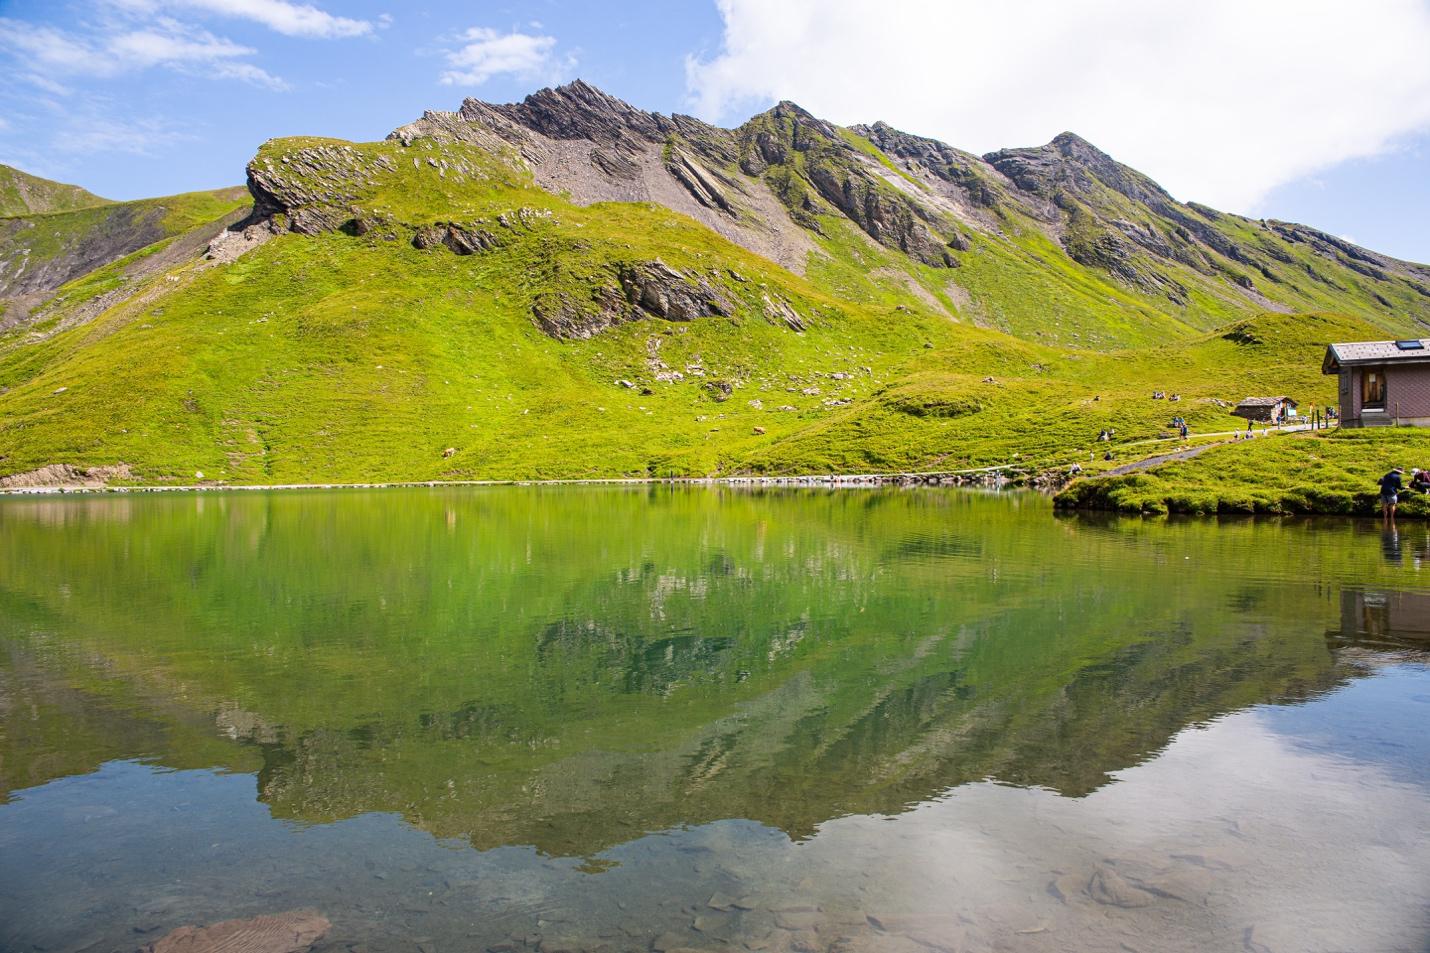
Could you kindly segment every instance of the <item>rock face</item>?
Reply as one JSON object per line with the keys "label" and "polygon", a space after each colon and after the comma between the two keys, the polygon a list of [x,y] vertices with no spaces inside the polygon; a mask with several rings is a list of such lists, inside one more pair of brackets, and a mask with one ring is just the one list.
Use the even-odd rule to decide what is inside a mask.
{"label": "rock face", "polygon": [[538,327],[551,336],[560,339],[588,338],[616,324],[653,317],[676,322],[687,322],[714,315],[729,315],[734,309],[726,294],[707,277],[682,273],[658,261],[620,265],[601,279],[591,279],[589,297],[573,292],[559,292],[540,295],[533,304],[533,318]]}
{"label": "rock face", "polygon": [[768,112],[752,119],[735,132],[741,153],[740,169],[766,179],[782,199],[796,222],[818,231],[818,215],[841,213],[879,244],[904,253],[925,264],[942,266],[950,263],[944,241],[934,231],[951,227],[936,211],[917,202],[881,174],[883,167],[849,143],[836,128],[792,103],[782,102]]}
{"label": "rock face", "polygon": [[444,246],[457,255],[470,255],[500,247],[502,243],[498,237],[488,230],[478,227],[465,227],[455,223],[447,223],[421,227],[417,230],[412,241],[415,248],[424,249]]}
{"label": "rock face", "polygon": [[[822,241],[855,234],[922,267],[958,269],[966,256],[993,245],[1032,268],[1056,267],[1019,237],[1040,232],[1075,264],[1097,272],[1141,295],[1189,308],[1197,293],[1222,299],[1241,309],[1289,310],[1326,293],[1353,298],[1372,310],[1394,307],[1430,322],[1430,269],[1381,256],[1310,228],[1278,222],[1257,222],[1178,201],[1148,177],[1120,163],[1074,133],[1062,133],[1044,146],[1001,150],[982,157],[878,123],[841,129],[786,101],[732,129],[721,129],[690,116],[651,114],[578,80],[505,105],[466,99],[455,113],[432,111],[388,135],[389,148],[304,140],[285,152],[263,151],[247,168],[255,222],[268,222],[270,231],[332,232],[403,238],[424,249],[442,248],[466,257],[503,248],[508,221],[389,221],[378,211],[399,170],[437,176],[438,190],[493,178],[532,182],[582,205],[611,201],[659,203],[798,273]],[[586,287],[545,293],[533,303],[533,318],[548,334],[577,338],[643,315],[679,321],[728,312],[727,298],[709,280],[681,280],[636,271],[594,275]],[[767,302],[764,316],[800,331],[805,320],[777,302]],[[953,277],[939,280],[955,299],[968,297]]]}
{"label": "rock face", "polygon": [[470,144],[514,154],[540,185],[584,205],[605,201],[651,201],[692,217],[718,232],[794,271],[802,272],[814,243],[783,211],[766,183],[740,174],[735,165],[738,149],[735,134],[688,116],[668,116],[642,111],[579,80],[559,88],[542,90],[515,104],[491,104],[468,98],[456,112],[431,111],[390,134],[388,139],[410,144],[425,137]]}
{"label": "rock face", "polygon": [[689,277],[656,261],[624,267],[619,274],[619,280],[629,304],[652,315],[674,321],[690,321],[703,316],[730,314],[731,306],[724,296],[701,277]]}
{"label": "rock face", "polygon": [[277,161],[267,156],[256,158],[247,166],[247,186],[255,201],[251,221],[281,218],[290,230],[306,235],[339,230],[352,216],[347,212],[362,196],[364,188],[371,185],[382,175],[394,171],[394,161],[386,155],[365,156],[349,145],[319,145],[293,151],[279,157]]}
{"label": "rock face", "polygon": [[71,487],[80,488],[96,488],[104,486],[112,480],[123,480],[133,478],[129,465],[121,463],[116,465],[82,468],[66,464],[53,464],[37,469],[0,478],[0,489],[27,489]]}
{"label": "rock face", "polygon": [[[402,142],[436,136],[514,150],[540,184],[584,202],[611,200],[654,201],[693,216],[724,235],[797,271],[813,245],[797,233],[819,234],[828,216],[843,217],[882,246],[934,267],[955,267],[981,234],[995,236],[1028,222],[1059,243],[1074,262],[1103,272],[1134,290],[1185,305],[1191,299],[1182,268],[1212,280],[1225,297],[1276,310],[1280,286],[1293,279],[1345,291],[1345,284],[1297,259],[1297,246],[1375,282],[1402,282],[1427,301],[1424,316],[1430,319],[1430,269],[1376,255],[1302,226],[1250,221],[1177,201],[1148,177],[1120,163],[1074,133],[1062,133],[1045,146],[1001,150],[982,157],[875,122],[842,130],[785,101],[730,131],[684,116],[647,113],[579,81],[502,106],[467,99],[457,113],[430,112],[391,135]],[[1363,296],[1381,306],[1390,300],[1372,289]]]}
{"label": "rock face", "polygon": [[296,910],[280,914],[225,921],[203,928],[191,926],[178,928],[157,941],[142,948],[141,953],[304,953],[325,936],[332,926],[326,918],[312,910]]}

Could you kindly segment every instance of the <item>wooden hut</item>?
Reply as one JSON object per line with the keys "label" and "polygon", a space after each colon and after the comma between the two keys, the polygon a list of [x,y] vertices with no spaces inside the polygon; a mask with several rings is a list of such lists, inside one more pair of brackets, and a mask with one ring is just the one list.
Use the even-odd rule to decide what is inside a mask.
{"label": "wooden hut", "polygon": [[1401,425],[1430,426],[1430,339],[1406,339],[1393,341],[1335,343],[1328,346],[1323,362],[1322,373],[1339,375],[1340,426],[1347,427]]}
{"label": "wooden hut", "polygon": [[1279,424],[1289,417],[1294,415],[1298,405],[1294,400],[1286,396],[1275,397],[1247,397],[1235,406],[1230,413],[1234,415],[1251,421],[1270,424]]}

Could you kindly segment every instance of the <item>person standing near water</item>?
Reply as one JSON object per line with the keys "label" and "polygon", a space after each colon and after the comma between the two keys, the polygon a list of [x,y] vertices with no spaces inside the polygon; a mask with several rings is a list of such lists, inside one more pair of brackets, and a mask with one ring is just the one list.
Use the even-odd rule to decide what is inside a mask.
{"label": "person standing near water", "polygon": [[1403,486],[1401,476],[1403,470],[1399,467],[1393,467],[1391,471],[1384,475],[1379,482],[1380,490],[1380,500],[1384,519],[1393,520],[1398,501],[1398,495]]}

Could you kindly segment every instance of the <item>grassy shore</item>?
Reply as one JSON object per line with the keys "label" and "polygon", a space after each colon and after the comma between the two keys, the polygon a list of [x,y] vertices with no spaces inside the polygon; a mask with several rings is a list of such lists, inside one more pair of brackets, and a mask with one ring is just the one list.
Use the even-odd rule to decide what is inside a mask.
{"label": "grassy shore", "polygon": [[[1192,458],[1125,475],[1093,477],[1075,482],[1056,496],[1059,507],[1150,513],[1245,513],[1373,515],[1379,512],[1377,481],[1392,466],[1403,466],[1408,485],[1410,467],[1430,468],[1430,431],[1398,428],[1289,434],[1215,447]],[[1400,515],[1430,518],[1430,497],[1406,492],[1401,498]]]}

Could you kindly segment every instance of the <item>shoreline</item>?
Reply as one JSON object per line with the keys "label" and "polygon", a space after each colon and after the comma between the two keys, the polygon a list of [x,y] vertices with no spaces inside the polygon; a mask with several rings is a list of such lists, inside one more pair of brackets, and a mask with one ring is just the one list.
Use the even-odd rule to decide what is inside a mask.
{"label": "shoreline", "polygon": [[[765,488],[794,487],[821,488],[869,488],[929,486],[997,489],[1012,486],[1028,486],[1037,481],[1043,471],[1030,477],[1027,471],[1010,465],[969,470],[863,474],[825,474],[793,476],[634,477],[547,479],[440,480],[336,483],[139,485],[79,484],[47,486],[20,486],[0,488],[0,497],[19,496],[243,492],[321,490],[532,486],[645,486],[649,485],[722,486]],[[1017,475],[1005,478],[1005,470]]]}

